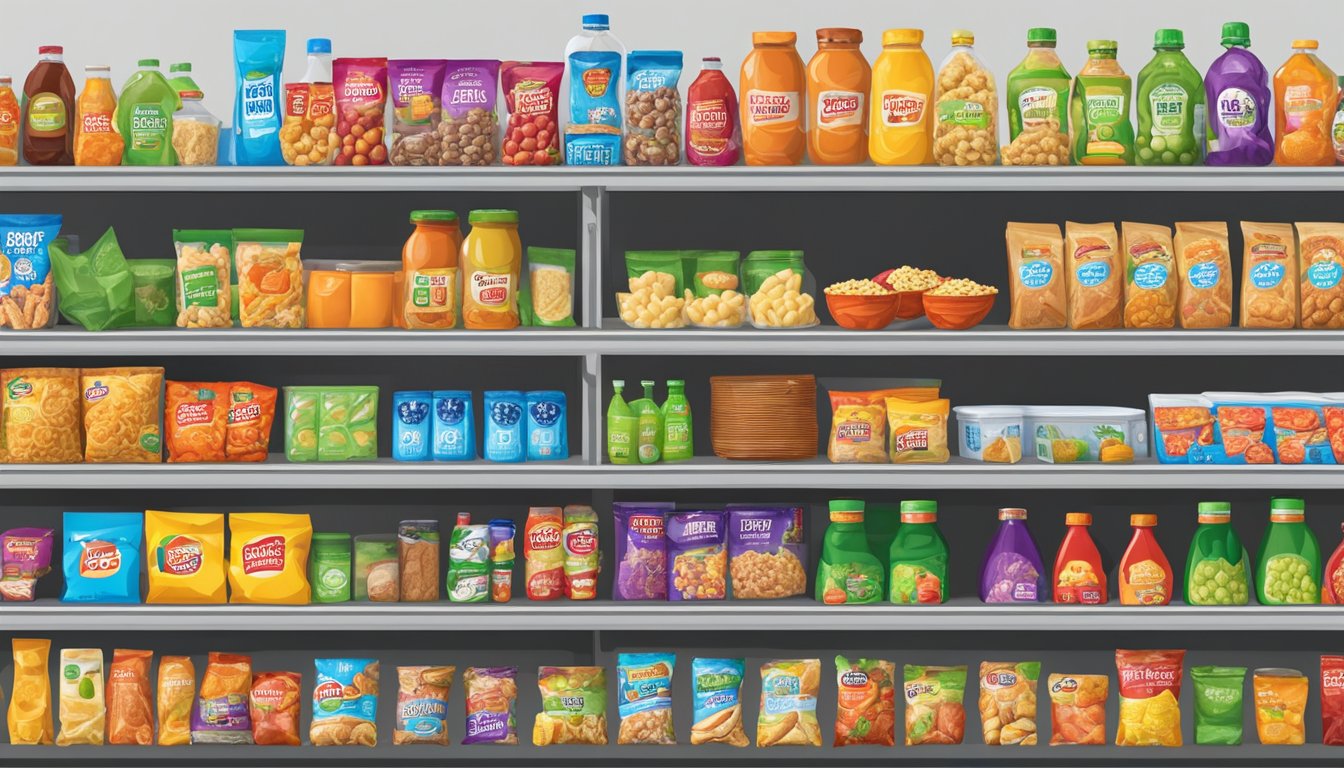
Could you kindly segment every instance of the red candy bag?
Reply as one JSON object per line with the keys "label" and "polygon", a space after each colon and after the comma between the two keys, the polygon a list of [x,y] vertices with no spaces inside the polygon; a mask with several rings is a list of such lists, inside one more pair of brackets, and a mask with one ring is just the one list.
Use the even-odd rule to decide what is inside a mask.
{"label": "red candy bag", "polygon": [[507,61],[501,65],[500,78],[506,107],[509,114],[503,138],[501,160],[504,165],[556,165],[561,163],[562,156],[559,147],[560,130],[558,121],[560,84],[564,73],[564,64],[559,62],[529,62]]}
{"label": "red candy bag", "polygon": [[1322,745],[1344,746],[1344,656],[1332,655],[1323,655],[1321,659],[1321,705],[1323,728]]}

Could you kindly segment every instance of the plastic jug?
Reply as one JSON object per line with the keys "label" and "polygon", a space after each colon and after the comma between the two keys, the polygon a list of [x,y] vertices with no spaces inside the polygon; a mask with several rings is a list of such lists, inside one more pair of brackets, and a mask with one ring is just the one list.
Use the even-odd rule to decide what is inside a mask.
{"label": "plastic jug", "polygon": [[931,113],[935,81],[932,64],[922,47],[923,31],[918,29],[888,29],[883,34],[883,50],[874,63],[869,130],[869,154],[874,163],[881,165],[916,165],[933,163],[932,143],[934,121]]}
{"label": "plastic jug", "polygon": [[1248,604],[1250,560],[1240,539],[1230,523],[1231,505],[1227,502],[1200,502],[1198,506],[1198,526],[1192,539],[1186,565],[1184,584],[1184,601],[1191,605],[1243,605]]}
{"label": "plastic jug", "polygon": [[115,124],[125,143],[123,161],[124,165],[176,165],[177,159],[172,145],[173,115],[182,105],[177,93],[160,71],[158,59],[143,59],[138,62],[139,70],[130,77],[123,87],[117,107]]}
{"label": "plastic jug", "polygon": [[1274,144],[1270,129],[1271,103],[1267,69],[1250,50],[1249,26],[1241,22],[1228,22],[1223,25],[1222,44],[1226,51],[1213,62],[1205,76],[1205,92],[1208,109],[1207,151],[1206,164],[1213,166],[1266,166],[1273,161]]}
{"label": "plastic jug", "polygon": [[1087,165],[1131,165],[1134,158],[1134,131],[1129,116],[1133,82],[1116,61],[1117,43],[1112,40],[1092,40],[1087,43],[1089,58],[1075,80],[1070,106],[1070,118],[1073,141],[1073,158],[1075,163]]}
{"label": "plastic jug", "polygon": [[808,155],[813,165],[838,165],[863,163],[868,158],[867,121],[868,94],[871,86],[871,68],[859,47],[863,38],[861,30],[846,28],[825,28],[816,30],[818,49],[807,65],[808,102],[812,108],[814,118],[808,128]]}
{"label": "plastic jug", "polygon": [[859,500],[832,500],[829,504],[830,524],[824,533],[822,554],[819,561],[815,589],[815,600],[828,605],[877,603],[882,599],[884,579],[882,565],[870,549],[864,523],[864,502]]}
{"label": "plastic jug", "polygon": [[1010,73],[1006,85],[1010,143],[1002,151],[1003,165],[1068,165],[1070,156],[1068,100],[1072,80],[1055,51],[1057,33],[1051,28],[1033,28],[1028,30],[1028,54]]}
{"label": "plastic jug", "polygon": [[1319,546],[1314,534],[1304,522],[1305,507],[1303,499],[1276,497],[1271,500],[1270,523],[1266,530],[1260,546],[1256,572],[1257,599],[1261,605],[1312,604],[1321,602],[1321,562]]}
{"label": "plastic jug", "polygon": [[741,69],[739,91],[743,148],[746,165],[796,165],[802,162],[806,148],[806,104],[804,98],[806,83],[804,65],[795,48],[796,34],[792,32],[754,32],[752,36],[753,49],[744,60]]}
{"label": "plastic jug", "polygon": [[900,514],[901,523],[890,550],[889,590],[890,602],[897,604],[940,604],[947,601],[948,546],[937,525],[937,503],[930,500],[901,501]]}
{"label": "plastic jug", "polygon": [[1119,568],[1119,600],[1122,605],[1152,606],[1169,604],[1172,596],[1173,578],[1172,569],[1153,532],[1157,524],[1157,516],[1152,514],[1132,514],[1131,525],[1134,530],[1132,538],[1121,560]]}
{"label": "plastic jug", "polygon": [[1316,40],[1294,40],[1293,45],[1294,53],[1274,75],[1275,127],[1276,142],[1275,163],[1281,165],[1312,166],[1335,165],[1335,156],[1330,132],[1338,100],[1339,88],[1336,74],[1315,55],[1318,45]]}
{"label": "plastic jug", "polygon": [[1139,73],[1137,99],[1138,131],[1135,141],[1138,165],[1192,165],[1200,163],[1205,129],[1204,116],[1204,91],[1202,78],[1183,53],[1183,33],[1176,29],[1158,29],[1155,35],[1154,45],[1155,55]]}

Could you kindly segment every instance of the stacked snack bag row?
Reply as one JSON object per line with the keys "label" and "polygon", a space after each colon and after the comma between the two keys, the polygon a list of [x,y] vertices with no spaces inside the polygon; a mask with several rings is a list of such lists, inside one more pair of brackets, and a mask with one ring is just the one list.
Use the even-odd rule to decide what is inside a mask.
{"label": "stacked snack bag row", "polygon": [[[107,673],[101,648],[67,648],[60,650],[59,731],[53,726],[49,639],[14,638],[14,692],[7,718],[11,745],[129,745],[248,744],[299,747],[303,675],[297,671],[254,672],[251,655],[211,651],[199,688],[190,656],[161,656],[156,694],[152,681],[153,650],[115,649]],[[1047,738],[1036,704],[1041,661],[981,662],[978,672],[978,702],[983,743],[990,746],[1105,745],[1109,674],[1051,673],[1046,679],[1053,727]],[[1184,738],[1179,705],[1186,650],[1116,650],[1119,714],[1114,744],[1127,747],[1180,747]],[[380,664],[377,658],[319,658],[314,661],[309,743],[314,746],[376,746]],[[533,721],[533,745],[607,745],[608,671],[602,666],[540,666],[537,671],[542,708]],[[677,654],[670,652],[619,653],[616,659],[617,745],[675,745],[672,683]],[[823,733],[816,713],[822,667],[820,658],[770,660],[760,666],[761,690],[755,746],[822,746]],[[833,746],[896,745],[896,665],[889,660],[836,656],[837,708]],[[965,744],[967,666],[903,665],[904,746]],[[691,666],[694,711],[689,743],[748,747],[743,696],[747,659],[694,657]],[[398,666],[392,744],[451,744],[448,708],[456,666]],[[466,667],[466,722],[461,744],[518,745],[516,710],[518,667]],[[1256,734],[1261,745],[1304,745],[1310,679],[1288,668],[1259,668],[1251,676]],[[1196,695],[1194,742],[1200,745],[1242,745],[1246,667],[1192,666],[1189,673]],[[1320,656],[1322,744],[1344,746],[1344,656]]]}
{"label": "stacked snack bag row", "polygon": [[1149,400],[1153,415],[1154,439],[1158,460],[1163,463],[1216,464],[1344,464],[1344,393],[1280,392],[1276,393],[1206,392],[1201,394],[1151,394]]}

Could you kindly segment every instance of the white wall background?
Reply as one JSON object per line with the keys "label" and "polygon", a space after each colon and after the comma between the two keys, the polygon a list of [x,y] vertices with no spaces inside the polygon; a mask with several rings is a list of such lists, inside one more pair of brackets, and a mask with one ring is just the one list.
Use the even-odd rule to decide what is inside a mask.
{"label": "white wall background", "polygon": [[1151,56],[1152,33],[1160,26],[1183,29],[1189,58],[1202,73],[1220,52],[1221,22],[1238,19],[1250,23],[1252,47],[1272,73],[1288,56],[1293,38],[1318,36],[1323,59],[1344,74],[1344,0],[1133,0],[1116,4],[1068,0],[685,0],[658,3],[629,0],[506,0],[502,2],[467,2],[463,0],[105,0],[0,0],[0,73],[11,73],[18,89],[35,62],[38,44],[62,44],[77,88],[81,89],[85,64],[110,64],[118,90],[139,58],[159,57],[165,69],[171,61],[191,60],[208,108],[228,124],[233,109],[232,30],[239,28],[282,28],[288,31],[284,80],[297,80],[303,73],[307,37],[331,37],[335,56],[364,56],[559,60],[584,11],[610,13],[613,30],[627,48],[681,49],[685,54],[684,92],[704,55],[720,56],[734,85],[753,30],[790,29],[799,33],[799,52],[805,61],[815,52],[815,28],[846,25],[864,30],[864,51],[870,61],[879,53],[882,29],[901,26],[918,27],[926,31],[925,49],[936,64],[948,53],[950,30],[964,27],[976,33],[977,50],[1000,84],[1024,54],[1026,28],[1050,25],[1058,30],[1059,52],[1071,74],[1085,61],[1088,38],[1117,38],[1121,64],[1133,77]]}

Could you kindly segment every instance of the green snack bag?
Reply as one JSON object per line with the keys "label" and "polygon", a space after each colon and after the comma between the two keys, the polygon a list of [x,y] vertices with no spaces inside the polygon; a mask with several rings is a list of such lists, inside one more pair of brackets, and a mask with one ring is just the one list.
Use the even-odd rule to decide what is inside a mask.
{"label": "green snack bag", "polygon": [[128,262],[133,277],[135,314],[136,326],[161,327],[174,326],[175,314],[175,277],[176,265],[174,259],[135,259]]}
{"label": "green snack bag", "polygon": [[319,414],[318,401],[321,391],[321,387],[303,386],[284,386],[286,415],[285,428],[285,457],[292,462],[317,461],[318,418]]}
{"label": "green snack bag", "polygon": [[59,242],[53,242],[49,249],[60,311],[66,319],[92,331],[134,325],[136,313],[134,302],[134,278],[120,247],[113,229],[109,228],[95,244],[81,254],[73,255],[66,253]]}
{"label": "green snack bag", "polygon": [[319,403],[317,455],[319,461],[371,460],[377,458],[377,430],[378,387],[373,386],[322,387]]}
{"label": "green snack bag", "polygon": [[805,291],[806,272],[803,251],[755,251],[748,254],[742,265],[742,279],[752,325],[757,328],[809,327],[818,324],[813,296]]}
{"label": "green snack bag", "polygon": [[1247,669],[1243,667],[1195,666],[1190,669],[1195,691],[1195,740],[1197,745],[1238,745],[1242,744],[1243,720],[1243,689]]}
{"label": "green snack bag", "polygon": [[628,282],[628,292],[617,293],[619,315],[628,326],[636,328],[679,328],[685,325],[684,304],[685,268],[681,251],[630,251],[625,254]]}
{"label": "green snack bag", "polygon": [[728,251],[694,251],[690,260],[692,264],[686,280],[687,288],[686,314],[691,324],[700,327],[734,328],[740,326],[744,318],[745,300],[740,287],[740,256],[738,252]]}
{"label": "green snack bag", "polygon": [[530,325],[549,327],[572,327],[576,324],[573,316],[575,264],[576,255],[574,250],[536,247],[528,247],[527,252],[529,280],[520,292],[520,307],[527,311],[531,319]]}
{"label": "green snack bag", "polygon": [[829,505],[831,522],[824,535],[822,555],[819,562],[816,581],[815,596],[817,601],[826,604],[858,604],[879,602],[883,596],[884,571],[877,557],[870,550],[864,524],[864,502],[859,500],[832,500]]}

